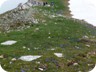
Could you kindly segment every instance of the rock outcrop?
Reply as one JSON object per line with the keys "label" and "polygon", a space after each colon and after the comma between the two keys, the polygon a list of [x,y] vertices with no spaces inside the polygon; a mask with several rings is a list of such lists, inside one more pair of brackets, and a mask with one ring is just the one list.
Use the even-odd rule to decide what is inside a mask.
{"label": "rock outcrop", "polygon": [[34,8],[34,6],[44,6],[48,4],[46,1],[38,0],[29,0],[24,4],[20,3],[16,8],[12,10],[1,15],[0,16],[0,31],[7,31],[11,29],[12,28],[16,28],[21,26],[21,27],[29,24],[33,25],[31,24],[35,24],[39,23],[39,21],[36,17],[35,15],[38,14],[40,14],[38,9]]}
{"label": "rock outcrop", "polygon": [[37,24],[38,22],[38,20],[34,17],[34,13],[38,13],[38,9],[37,11],[35,8],[31,8],[29,9],[25,10],[27,9],[21,10],[19,10],[15,9],[7,13],[5,13],[5,14],[0,16],[0,31],[7,31],[12,28],[16,28],[20,26],[24,26],[29,24],[33,25],[31,24]]}
{"label": "rock outcrop", "polygon": [[17,7],[17,9],[21,10],[22,9],[27,9],[31,7],[32,6],[44,6],[49,4],[45,1],[39,0],[29,0],[24,4],[20,3]]}

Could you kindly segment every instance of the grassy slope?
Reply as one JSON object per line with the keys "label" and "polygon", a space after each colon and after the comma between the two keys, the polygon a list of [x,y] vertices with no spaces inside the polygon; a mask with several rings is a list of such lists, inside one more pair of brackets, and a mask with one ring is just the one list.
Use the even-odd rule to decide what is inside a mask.
{"label": "grassy slope", "polygon": [[[89,28],[84,25],[77,21],[75,22],[74,20],[68,19],[61,17],[57,17],[52,19],[47,19],[47,22],[41,24],[35,25],[28,29],[26,29],[22,31],[15,31],[8,33],[4,33],[0,34],[0,43],[7,40],[14,40],[18,41],[17,43],[11,46],[4,46],[0,45],[0,54],[3,55],[1,54],[7,55],[7,58],[3,59],[0,59],[2,65],[4,69],[8,70],[9,72],[13,72],[17,71],[20,72],[21,68],[22,68],[28,72],[39,72],[41,71],[37,69],[41,66],[42,68],[44,64],[46,67],[46,71],[44,72],[77,72],[79,71],[86,72],[94,66],[88,66],[88,64],[94,64],[96,61],[95,56],[86,57],[88,52],[96,50],[96,48],[95,43],[92,43],[78,42],[78,39],[86,35],[90,37],[96,35],[96,31],[93,29]],[[12,58],[16,57],[17,58],[23,55],[32,55],[30,54],[35,55],[42,55],[42,57],[41,58],[31,62],[26,62],[18,60],[13,62],[12,64],[9,64]],[[53,1],[59,6],[54,8],[55,9],[54,11],[58,10],[65,9],[66,12],[67,10],[67,8],[62,4],[62,0],[61,1],[57,0],[58,1],[54,0]],[[55,56],[54,55],[55,52],[59,52],[64,54],[64,56],[63,58],[59,58]],[[69,61],[74,61],[79,63],[79,65],[75,66],[72,65],[68,66]],[[31,49],[30,51],[26,49],[23,49],[23,46],[27,46],[26,47]],[[38,61],[42,62],[40,64],[36,64],[37,60]],[[50,9],[46,8],[41,8],[45,10],[47,10],[46,9],[50,11]],[[53,51],[50,49],[55,48],[55,50]],[[87,44],[91,46],[89,47],[85,46],[88,45]],[[76,47],[77,45],[79,48],[78,50]],[[38,28],[39,28],[39,30],[35,30]],[[37,48],[38,48],[38,50],[34,49]],[[50,37],[52,38],[47,38]]]}

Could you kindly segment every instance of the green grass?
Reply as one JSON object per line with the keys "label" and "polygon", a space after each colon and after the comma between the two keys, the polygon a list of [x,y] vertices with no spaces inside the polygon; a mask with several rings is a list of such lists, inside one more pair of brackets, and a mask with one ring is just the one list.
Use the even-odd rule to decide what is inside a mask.
{"label": "green grass", "polygon": [[[95,58],[90,58],[79,56],[77,55],[80,54],[87,55],[88,52],[95,50],[95,44],[90,43],[86,43],[78,42],[78,39],[86,35],[90,37],[95,35],[96,31],[95,33],[93,33],[94,29],[87,28],[85,25],[78,23],[80,22],[75,22],[72,20],[61,17],[56,17],[58,18],[54,18],[43,24],[41,24],[35,25],[28,29],[26,29],[22,31],[15,31],[8,33],[0,34],[0,43],[7,40],[16,40],[17,42],[17,43],[11,46],[4,46],[0,45],[0,54],[3,54],[8,56],[8,57],[4,59],[0,59],[0,60],[2,64],[3,65],[5,64],[7,66],[3,66],[5,69],[11,72],[18,71],[20,71],[21,68],[27,67],[29,70],[28,72],[39,72],[38,67],[41,65],[47,65],[47,70],[44,72],[55,72],[53,71],[62,72],[66,72],[64,71],[71,72],[76,72],[80,70],[85,72],[89,70],[92,66],[91,67],[87,65],[89,63],[94,64],[96,59],[95,60],[91,60]],[[14,64],[9,64],[12,58],[16,57],[17,58],[23,55],[42,55],[42,57],[41,58],[31,62],[26,62],[18,60],[14,62],[12,63]],[[77,66],[67,66],[68,64],[68,60],[73,60],[78,62],[80,64]],[[64,56],[63,58],[59,58],[55,56],[54,55],[55,52],[59,52],[64,54]],[[59,66],[61,67],[56,66],[56,64],[55,63],[51,61],[47,62],[46,61],[47,58],[51,58],[57,61]],[[29,52],[27,49],[23,49],[23,46],[27,46],[26,47],[31,49]],[[84,45],[89,44],[92,46],[89,48]],[[40,64],[36,64],[36,61],[40,61],[42,63]],[[55,50],[53,51],[50,50],[51,48],[55,48]],[[81,49],[76,49],[76,47],[75,46],[81,47],[79,48]],[[37,27],[40,30],[35,31]],[[35,47],[39,49],[37,50],[33,49],[36,48]],[[52,38],[47,38],[50,36]],[[50,31],[50,35],[49,33]]]}
{"label": "green grass", "polygon": [[[0,63],[1,63],[4,69],[10,72],[21,72],[21,69],[23,69],[27,72],[42,72],[37,68],[42,67],[46,67],[46,70],[43,72],[79,72],[77,71],[87,72],[91,69],[92,69],[96,61],[95,55],[89,55],[89,57],[87,56],[88,54],[88,52],[95,51],[96,49],[96,43],[86,42],[78,42],[79,39],[86,35],[87,36],[90,38],[92,38],[92,36],[96,36],[96,32],[95,29],[90,27],[90,25],[87,25],[86,27],[86,23],[76,20],[75,21],[72,19],[71,18],[59,17],[52,18],[44,17],[45,21],[46,19],[46,22],[37,24],[30,27],[31,28],[25,29],[20,31],[14,30],[8,33],[0,33],[0,43],[1,43],[8,40],[15,40],[18,42],[15,44],[10,46],[6,46],[0,45],[0,55],[6,55],[6,58],[0,59]],[[45,10],[51,12],[52,14],[57,12],[57,11],[61,10],[65,10],[64,11],[65,16],[69,16],[69,13],[67,5],[68,5],[67,2],[69,0],[64,0],[64,6],[63,4],[63,0],[53,0],[55,2],[54,11],[53,13],[52,13],[52,9],[47,7],[37,7],[35,8],[39,8],[45,11]],[[42,55],[42,57],[36,60],[29,62],[22,61],[20,60],[12,61],[12,64],[10,64],[12,58],[18,58],[23,55]],[[57,57],[53,54],[56,52],[61,53],[65,56],[61,58],[59,58]],[[73,64],[69,65],[70,62],[76,62],[79,64],[75,66]],[[37,14],[36,18],[39,18],[44,19],[40,15]],[[24,49],[23,50],[23,46],[25,46],[28,48]],[[50,49],[54,48],[55,50],[53,51]],[[40,63],[41,64],[37,64],[38,60]],[[51,0],[48,0],[49,4],[51,1]],[[90,45],[90,47],[85,46],[87,45]],[[89,66],[88,65],[88,64],[93,64]],[[40,30],[35,30],[38,28]],[[96,37],[92,39],[94,39],[95,41]],[[30,50],[26,49],[29,48],[30,48]],[[41,10],[41,14],[43,14],[42,12]],[[38,48],[37,50],[34,48]],[[78,47],[80,48],[77,48]]]}

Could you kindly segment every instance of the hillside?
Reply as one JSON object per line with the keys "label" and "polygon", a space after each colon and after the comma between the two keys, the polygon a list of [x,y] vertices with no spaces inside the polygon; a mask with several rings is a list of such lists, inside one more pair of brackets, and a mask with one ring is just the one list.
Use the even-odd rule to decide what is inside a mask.
{"label": "hillside", "polygon": [[[70,12],[68,9],[68,0],[53,0],[54,5],[52,6],[33,6],[27,9],[21,10],[13,10],[1,15],[0,16],[0,32],[1,30],[0,37],[0,43],[10,40],[13,40],[18,42],[12,45],[4,45],[0,44],[0,63],[1,63],[3,68],[8,71],[11,72],[55,72],[87,72],[93,68],[96,62],[96,28],[92,26],[86,22],[82,20],[82,21],[75,19],[71,18]],[[35,60],[29,61],[24,61],[20,60],[21,55],[22,56],[26,56],[27,55],[31,55],[35,56],[36,55],[40,55],[41,57]],[[53,1],[50,0],[46,0],[49,4]],[[60,56],[56,56],[56,52],[58,54],[60,54]]]}

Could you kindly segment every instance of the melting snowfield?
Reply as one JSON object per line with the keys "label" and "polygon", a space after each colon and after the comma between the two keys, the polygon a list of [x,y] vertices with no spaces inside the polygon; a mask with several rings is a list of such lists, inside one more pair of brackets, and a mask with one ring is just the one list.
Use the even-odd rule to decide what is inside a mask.
{"label": "melting snowfield", "polygon": [[5,12],[13,9],[17,7],[19,3],[24,3],[28,1],[29,0],[0,0],[0,14],[4,13]]}
{"label": "melting snowfield", "polygon": [[70,3],[69,7],[71,11],[71,13],[73,16],[73,18],[76,18],[82,20],[83,19],[89,23],[95,26],[96,26],[96,0],[70,0],[69,3]]}

